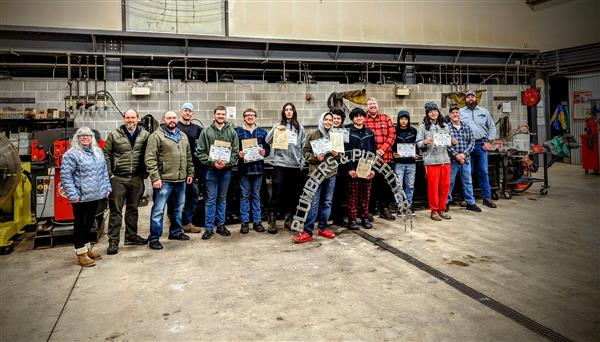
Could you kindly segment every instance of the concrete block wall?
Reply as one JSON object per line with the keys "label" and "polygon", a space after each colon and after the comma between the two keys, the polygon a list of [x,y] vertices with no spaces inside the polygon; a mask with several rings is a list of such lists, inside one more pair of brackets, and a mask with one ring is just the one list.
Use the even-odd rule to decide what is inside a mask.
{"label": "concrete block wall", "polygon": [[[281,109],[284,103],[291,102],[297,107],[300,122],[306,126],[315,126],[320,113],[327,110],[327,99],[332,92],[337,91],[359,90],[365,88],[365,84],[345,84],[323,82],[309,85],[290,83],[222,83],[182,82],[177,80],[171,81],[171,102],[169,106],[168,84],[167,80],[154,80],[150,96],[140,97],[133,96],[128,81],[107,82],[106,89],[114,98],[118,107],[123,111],[129,108],[133,108],[139,111],[141,115],[152,114],[158,120],[167,109],[177,110],[185,102],[192,102],[197,109],[195,117],[201,120],[204,125],[209,125],[212,120],[212,111],[216,105],[235,106],[238,118],[234,123],[240,126],[242,110],[251,107],[258,111],[259,117],[257,121],[260,126],[269,127],[279,120]],[[397,112],[401,109],[410,111],[412,123],[422,122],[424,114],[424,104],[429,101],[433,101],[441,105],[442,93],[450,92],[456,89],[448,85],[422,84],[410,86],[410,95],[405,97],[395,97],[393,85],[370,85],[366,85],[367,97],[377,97],[381,111],[391,116],[394,122]],[[0,97],[32,97],[36,99],[36,104],[0,104],[1,107],[30,108],[53,108],[66,111],[65,96],[69,96],[69,90],[66,79],[15,79],[0,81]],[[471,85],[476,89],[485,89],[480,104],[490,110],[496,120],[503,115],[496,107],[503,101],[494,101],[493,96],[516,96],[518,100],[511,101],[512,111],[510,117],[513,128],[527,122],[526,107],[521,105],[520,94],[525,86],[507,85]],[[92,109],[74,111],[75,126],[87,125],[98,130],[103,137],[122,123],[122,117],[109,102],[109,109]],[[88,85],[89,92],[93,94],[94,84],[92,80]],[[314,99],[310,102],[306,101],[306,94],[311,94]],[[346,101],[346,105],[350,108],[360,106]],[[80,85],[81,96],[85,87],[83,81]],[[98,90],[103,89],[102,81],[97,84]],[[446,114],[448,109],[443,108],[441,113]]]}

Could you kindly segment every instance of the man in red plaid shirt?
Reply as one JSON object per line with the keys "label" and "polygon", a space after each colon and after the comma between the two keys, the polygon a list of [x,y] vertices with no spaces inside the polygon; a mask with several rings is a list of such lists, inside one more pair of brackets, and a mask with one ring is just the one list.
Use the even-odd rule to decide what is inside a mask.
{"label": "man in red plaid shirt", "polygon": [[[393,158],[392,153],[392,146],[395,140],[395,129],[391,119],[385,114],[379,112],[377,100],[371,97],[367,101],[367,115],[364,121],[365,126],[374,132],[377,151],[375,152],[387,163],[391,163]],[[377,173],[373,182],[373,189],[371,192],[371,203],[373,206],[378,199],[377,205],[380,217],[389,220],[395,220],[395,218],[389,210],[388,206],[392,197],[391,190],[387,182],[381,173]],[[393,170],[393,165],[389,165],[391,166]]]}

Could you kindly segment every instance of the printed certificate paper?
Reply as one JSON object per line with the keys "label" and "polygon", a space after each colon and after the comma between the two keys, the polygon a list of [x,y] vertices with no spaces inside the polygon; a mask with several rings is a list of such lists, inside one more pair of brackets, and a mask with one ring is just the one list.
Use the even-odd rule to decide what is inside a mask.
{"label": "printed certificate paper", "polygon": [[230,162],[231,156],[231,144],[228,142],[216,140],[213,145],[211,145],[209,153],[209,158],[214,161],[220,161],[226,163]]}
{"label": "printed certificate paper", "polygon": [[310,142],[314,155],[317,156],[322,154],[324,155],[332,151],[332,146],[330,140],[325,138],[320,138],[322,139],[317,139]]}
{"label": "printed certificate paper", "polygon": [[265,159],[260,155],[261,146],[256,145],[249,148],[243,150],[245,154],[244,157],[244,162],[247,163]]}
{"label": "printed certificate paper", "polygon": [[398,143],[397,146],[397,152],[402,158],[413,157],[416,155],[415,151],[415,144],[413,143]]}
{"label": "printed certificate paper", "polygon": [[275,149],[287,150],[290,138],[290,135],[288,130],[280,130],[276,128],[274,131],[273,142],[272,146],[274,150]]}
{"label": "printed certificate paper", "polygon": [[365,159],[359,159],[358,166],[357,164],[356,172],[358,177],[366,179],[369,175],[371,171],[372,167],[372,161]]}
{"label": "printed certificate paper", "polygon": [[451,135],[447,133],[434,133],[433,137],[434,141],[434,146],[450,146],[451,144]]}
{"label": "printed certificate paper", "polygon": [[337,132],[331,131],[329,134],[330,139],[331,143],[332,149],[333,150],[339,153],[344,153],[344,137],[342,132]]}

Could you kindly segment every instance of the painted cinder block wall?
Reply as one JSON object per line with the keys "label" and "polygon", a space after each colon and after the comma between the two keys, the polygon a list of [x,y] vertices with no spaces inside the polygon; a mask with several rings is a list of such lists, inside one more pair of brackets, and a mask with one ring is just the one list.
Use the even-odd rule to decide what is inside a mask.
{"label": "painted cinder block wall", "polygon": [[[395,119],[397,112],[402,109],[410,111],[412,123],[420,122],[424,115],[424,104],[429,101],[433,101],[441,105],[442,94],[457,90],[456,86],[429,84],[410,85],[410,96],[398,97],[394,95],[394,85],[357,84],[340,84],[336,82],[320,82],[316,84],[276,83],[215,83],[171,81],[171,103],[169,107],[168,84],[167,80],[154,80],[151,95],[142,97],[132,95],[129,81],[108,81],[106,87],[107,91],[111,93],[120,109],[135,108],[142,115],[150,114],[159,119],[167,109],[177,110],[185,102],[192,102],[197,109],[196,116],[205,125],[210,124],[214,107],[219,105],[236,107],[238,119],[233,122],[237,125],[242,123],[241,116],[243,109],[251,107],[259,112],[258,125],[265,127],[269,127],[279,120],[281,108],[285,102],[293,102],[298,110],[300,122],[306,126],[315,126],[320,113],[327,110],[327,99],[332,92],[366,89],[367,96],[377,98],[382,111]],[[66,79],[15,79],[0,81],[0,97],[35,97],[36,104],[0,104],[3,107],[11,106],[18,109],[29,108],[43,109],[50,108],[65,110],[65,96],[69,96],[69,90]],[[485,89],[480,104],[488,108],[496,120],[504,115],[496,108],[501,101],[493,101],[494,96],[514,96],[519,100],[511,101],[512,111],[510,117],[513,128],[527,123],[527,111],[520,101],[520,92],[526,87],[521,85],[481,85],[476,84],[468,86],[477,89]],[[110,131],[122,124],[122,116],[110,105],[107,110],[100,109],[76,110],[74,114],[75,126],[86,125],[99,131],[103,138]],[[90,93],[93,93],[94,85],[92,80],[88,85]],[[350,108],[360,106],[346,101],[346,105]],[[311,102],[306,101],[307,92],[314,98]],[[446,114],[448,109],[442,108],[442,113]],[[98,90],[104,86],[99,81]],[[85,89],[82,82],[79,89]]]}

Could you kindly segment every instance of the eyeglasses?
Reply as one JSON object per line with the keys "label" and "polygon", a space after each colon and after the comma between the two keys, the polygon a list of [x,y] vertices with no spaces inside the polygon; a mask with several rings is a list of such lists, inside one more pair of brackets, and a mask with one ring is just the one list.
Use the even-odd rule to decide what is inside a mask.
{"label": "eyeglasses", "polygon": [[89,138],[87,139],[91,138],[91,135],[79,135],[78,138]]}

